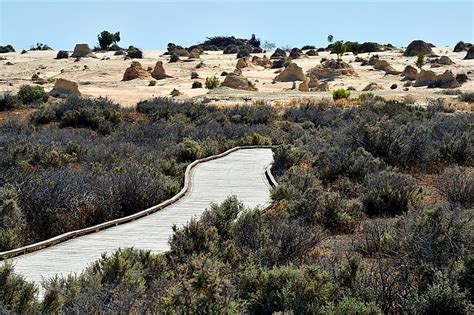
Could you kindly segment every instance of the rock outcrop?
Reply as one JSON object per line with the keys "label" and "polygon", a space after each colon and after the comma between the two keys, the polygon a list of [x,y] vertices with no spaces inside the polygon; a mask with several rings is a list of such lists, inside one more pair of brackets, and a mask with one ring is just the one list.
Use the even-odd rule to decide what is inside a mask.
{"label": "rock outcrop", "polygon": [[173,97],[177,97],[183,94],[178,90],[175,88],[171,91],[170,95]]}
{"label": "rock outcrop", "polygon": [[270,59],[275,59],[286,58],[287,56],[286,52],[283,49],[277,48],[273,54],[271,55]]}
{"label": "rock outcrop", "polygon": [[4,53],[15,52],[15,50],[12,45],[7,45],[5,46],[0,46],[0,53]]}
{"label": "rock outcrop", "polygon": [[177,49],[173,51],[173,53],[181,57],[190,57],[190,52],[189,52],[185,49]]}
{"label": "rock outcrop", "polygon": [[456,52],[468,51],[469,49],[472,45],[471,43],[464,43],[463,41],[459,41],[455,46],[453,51]]}
{"label": "rock outcrop", "polygon": [[123,77],[123,81],[126,81],[136,79],[151,79],[151,74],[143,68],[139,61],[133,61],[130,66],[130,67],[126,69],[124,74]]}
{"label": "rock outcrop", "polygon": [[234,89],[252,91],[257,91],[257,88],[245,77],[239,74],[235,73],[229,73],[226,77],[224,81],[221,85],[221,86],[228,87]]}
{"label": "rock outcrop", "polygon": [[72,95],[80,96],[81,94],[78,88],[78,83],[61,78],[58,78],[55,83],[54,88],[50,91],[50,95],[54,97],[61,97],[65,96]]}
{"label": "rock outcrop", "polygon": [[93,58],[97,58],[88,45],[89,44],[76,44],[73,52],[71,56],[73,58],[87,58],[85,57]]}
{"label": "rock outcrop", "polygon": [[306,77],[302,69],[295,63],[291,63],[273,80],[277,81],[282,82],[305,81]]}
{"label": "rock outcrop", "polygon": [[309,70],[308,75],[311,79],[314,78],[319,79],[334,78],[340,76],[357,76],[357,74],[353,68],[353,67],[346,63],[342,61],[337,61],[333,59],[326,61],[319,65]]}
{"label": "rock outcrop", "polygon": [[418,75],[416,80],[413,85],[415,87],[426,86],[431,88],[435,87],[440,88],[456,88],[462,86],[456,79],[454,75],[451,70],[447,70],[442,74],[438,75],[430,70],[422,70]]}
{"label": "rock outcrop", "polygon": [[418,73],[417,69],[414,67],[409,65],[407,66],[406,66],[404,70],[401,74],[402,77],[404,77],[403,80],[416,80]]}
{"label": "rock outcrop", "polygon": [[379,59],[379,60],[376,61],[374,65],[374,69],[379,70],[385,71],[386,74],[394,75],[398,75],[402,72],[396,70],[390,65],[388,61]]}
{"label": "rock outcrop", "polygon": [[167,75],[164,68],[163,63],[162,61],[157,61],[157,62],[152,72],[151,71],[151,76],[157,80],[165,79],[167,78],[171,78],[171,76]]}
{"label": "rock outcrop", "polygon": [[250,57],[245,57],[238,59],[236,66],[237,69],[249,68],[252,67],[252,63]]}
{"label": "rock outcrop", "polygon": [[416,56],[420,54],[427,55],[435,55],[432,50],[430,46],[425,42],[421,40],[413,40],[408,46],[403,54],[403,56]]}
{"label": "rock outcrop", "polygon": [[469,77],[464,73],[460,73],[456,75],[456,81],[457,81],[461,84],[462,84],[468,81],[469,79]]}
{"label": "rock outcrop", "polygon": [[193,49],[189,52],[189,58],[196,59],[200,58],[201,52],[199,49],[195,48]]}
{"label": "rock outcrop", "polygon": [[304,92],[308,92],[310,91],[309,86],[309,80],[306,78],[303,82],[299,84],[298,89],[299,91]]}
{"label": "rock outcrop", "polygon": [[455,63],[447,56],[441,56],[438,61],[439,64],[446,65],[451,65]]}
{"label": "rock outcrop", "polygon": [[463,58],[466,60],[474,59],[474,46],[471,46],[468,51],[465,57]]}
{"label": "rock outcrop", "polygon": [[384,90],[384,88],[380,85],[374,82],[373,82],[369,84],[363,89],[361,90],[363,91],[371,91]]}
{"label": "rock outcrop", "polygon": [[300,58],[303,54],[302,50],[298,48],[293,48],[290,52],[289,56],[291,57],[289,58],[295,59]]}
{"label": "rock outcrop", "polygon": [[265,54],[263,57],[253,56],[252,61],[253,64],[264,67],[265,68],[271,68],[273,63],[272,62]]}
{"label": "rock outcrop", "polygon": [[69,57],[69,53],[67,51],[62,50],[58,51],[58,52],[56,56],[56,59],[67,59]]}

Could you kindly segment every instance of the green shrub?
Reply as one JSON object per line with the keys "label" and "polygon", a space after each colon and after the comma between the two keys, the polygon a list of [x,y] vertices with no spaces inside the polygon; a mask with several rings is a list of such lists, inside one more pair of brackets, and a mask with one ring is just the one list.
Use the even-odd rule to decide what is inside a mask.
{"label": "green shrub", "polygon": [[341,301],[336,304],[331,304],[327,307],[325,309],[323,313],[325,314],[338,315],[354,314],[361,315],[378,315],[382,313],[379,307],[373,302],[369,303],[362,301],[356,299],[351,297],[344,297]]}
{"label": "green shrub", "polygon": [[324,306],[331,300],[333,295],[336,294],[336,287],[328,273],[322,270],[316,265],[305,265],[299,268],[292,266],[285,266],[277,267],[255,274],[242,274],[240,281],[242,286],[241,290],[249,296],[249,312],[252,314],[270,314],[291,312],[295,314],[321,314]]}
{"label": "green shrub", "polygon": [[186,138],[179,146],[180,151],[179,155],[180,159],[180,161],[193,161],[202,157],[203,153],[203,151],[200,144],[192,139]]}
{"label": "green shrub", "polygon": [[180,59],[178,55],[174,53],[170,56],[170,58],[169,62],[171,63],[175,63],[179,61]]}
{"label": "green shrub", "polygon": [[[435,206],[417,211],[411,211],[398,223],[394,239],[398,243],[399,251],[406,263],[421,266],[423,271],[433,273],[437,270],[453,268],[464,255],[469,254],[472,241],[472,228],[471,217],[461,209],[446,205],[435,205]],[[434,279],[429,274],[421,275],[431,282]]]}
{"label": "green shrub", "polygon": [[142,59],[143,57],[143,52],[142,50],[138,48],[133,46],[129,46],[129,47],[127,50],[127,56],[133,59]]}
{"label": "green shrub", "polygon": [[48,93],[43,90],[45,89],[41,86],[36,86],[22,85],[18,93],[18,97],[19,97],[23,104],[41,104],[47,102],[47,101],[49,97]]}
{"label": "green shrub", "polygon": [[417,58],[415,62],[415,64],[421,71],[424,64],[425,66],[425,55],[423,54],[419,54],[418,53]]}
{"label": "green shrub", "polygon": [[3,111],[19,107],[21,104],[21,102],[18,96],[10,93],[11,92],[5,92],[4,94],[0,96],[0,111]]}
{"label": "green shrub", "polygon": [[48,124],[55,120],[56,118],[56,112],[54,107],[52,106],[47,106],[35,112],[31,115],[31,122],[34,124],[39,125]]}
{"label": "green shrub", "polygon": [[365,104],[370,104],[378,102],[385,102],[385,99],[381,96],[375,95],[372,93],[361,93],[358,98],[359,100]]}
{"label": "green shrub", "polygon": [[337,89],[332,92],[333,100],[344,99],[348,99],[350,96],[350,91],[346,91],[345,89]]}
{"label": "green shrub", "polygon": [[97,131],[102,134],[109,134],[123,121],[123,115],[121,110],[118,105],[106,98],[90,99],[85,99],[75,96],[70,96],[60,104],[53,106],[44,108],[32,115],[32,121],[37,124],[46,124],[55,121],[59,121],[62,127],[89,128]]}
{"label": "green shrub", "polygon": [[441,193],[449,202],[453,203],[457,203],[467,208],[474,206],[474,170],[467,168],[455,167],[451,167],[446,169],[440,177],[438,186]]}
{"label": "green shrub", "polygon": [[462,101],[470,103],[474,103],[474,92],[464,92],[459,95],[459,99]]}
{"label": "green shrub", "polygon": [[466,314],[466,310],[468,309],[469,302],[464,292],[460,291],[459,287],[455,284],[451,283],[447,280],[443,280],[430,286],[427,292],[423,294],[419,300],[415,302],[416,304],[415,308],[418,309],[418,314],[447,314],[458,315]]}
{"label": "green shrub", "polygon": [[154,80],[150,80],[148,86],[155,86],[156,85],[156,81]]}
{"label": "green shrub", "polygon": [[39,303],[36,299],[36,297],[38,290],[36,286],[32,283],[27,282],[23,277],[19,276],[14,273],[14,269],[11,263],[7,261],[4,265],[0,266],[0,312],[8,314],[7,310],[16,314],[34,314],[38,312]]}
{"label": "green shrub", "polygon": [[212,89],[217,88],[220,84],[220,82],[218,78],[214,76],[206,78],[205,85],[206,88],[208,89]]}
{"label": "green shrub", "polygon": [[202,83],[198,81],[194,81],[192,85],[192,87],[193,89],[202,88]]}
{"label": "green shrub", "polygon": [[370,174],[366,178],[366,191],[363,197],[363,202],[366,212],[369,216],[388,215],[390,216],[402,214],[408,210],[409,205],[417,201],[421,198],[421,190],[416,187],[416,182],[411,176],[388,171],[382,171],[382,172]]}

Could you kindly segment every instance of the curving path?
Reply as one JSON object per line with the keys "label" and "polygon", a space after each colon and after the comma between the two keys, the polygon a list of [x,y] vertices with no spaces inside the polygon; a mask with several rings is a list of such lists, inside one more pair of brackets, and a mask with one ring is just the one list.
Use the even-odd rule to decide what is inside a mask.
{"label": "curving path", "polygon": [[106,229],[99,232],[78,237],[41,250],[10,259],[15,266],[16,273],[23,275],[28,281],[41,282],[42,278],[47,279],[57,274],[79,273],[92,262],[98,259],[105,252],[110,252],[120,248],[133,247],[139,249],[146,249],[157,253],[169,250],[168,240],[172,232],[172,225],[182,225],[188,222],[191,217],[197,217],[214,202],[219,203],[231,195],[235,195],[248,207],[264,206],[270,202],[270,187],[265,175],[265,169],[274,161],[271,149],[262,149],[244,149],[235,151],[223,157],[198,164],[191,171],[190,188],[184,197],[172,204],[154,213],[131,222]]}

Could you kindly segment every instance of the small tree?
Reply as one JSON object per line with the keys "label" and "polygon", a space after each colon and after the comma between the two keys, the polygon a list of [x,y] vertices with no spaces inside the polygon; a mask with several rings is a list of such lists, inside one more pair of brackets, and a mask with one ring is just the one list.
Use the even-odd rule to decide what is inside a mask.
{"label": "small tree", "polygon": [[8,185],[4,187],[0,187],[0,251],[8,250],[16,247],[21,246],[21,240],[24,223],[24,219],[23,214],[17,202],[18,197],[17,196],[16,191],[13,186]]}
{"label": "small tree", "polygon": [[418,54],[417,56],[417,60],[416,60],[415,64],[420,70],[421,72],[423,65],[425,65],[425,58],[424,54]]}
{"label": "small tree", "polygon": [[205,87],[208,89],[213,89],[218,87],[220,83],[219,79],[217,77],[213,76],[211,77],[207,77],[205,83]]}
{"label": "small tree", "polygon": [[329,36],[328,34],[327,41],[330,43],[332,43],[334,38],[334,36],[330,34]]}
{"label": "small tree", "polygon": [[269,41],[265,41],[263,45],[263,48],[267,51],[272,51],[276,48],[276,44],[273,44],[275,43]]}
{"label": "small tree", "polygon": [[120,41],[120,32],[117,32],[114,34],[107,31],[102,31],[98,36],[98,41],[101,48],[101,49],[106,50],[111,44],[115,44]]}
{"label": "small tree", "polygon": [[337,61],[340,61],[340,57],[347,51],[347,45],[342,42],[344,41],[337,41],[333,44],[332,51],[337,54]]}
{"label": "small tree", "polygon": [[250,41],[249,39],[249,44],[254,47],[260,47],[261,42],[260,39],[256,38],[256,35],[254,34],[252,34]]}

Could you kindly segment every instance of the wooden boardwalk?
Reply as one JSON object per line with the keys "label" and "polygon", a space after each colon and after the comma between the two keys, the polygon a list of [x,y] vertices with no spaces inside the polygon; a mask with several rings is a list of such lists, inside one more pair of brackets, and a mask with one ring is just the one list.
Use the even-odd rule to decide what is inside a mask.
{"label": "wooden boardwalk", "polygon": [[[79,273],[92,262],[98,259],[105,252],[110,252],[120,248],[133,247],[139,249],[146,249],[158,253],[169,250],[168,240],[172,232],[171,226],[175,224],[179,226],[187,223],[191,217],[199,217],[206,208],[212,203],[220,203],[229,196],[234,195],[248,207],[264,206],[270,202],[270,187],[265,175],[265,170],[273,161],[272,149],[245,149],[233,152],[226,156],[199,164],[191,170],[190,188],[184,197],[172,205],[140,219],[95,233],[82,236],[67,241],[38,251],[10,259],[15,266],[16,273],[22,275],[29,281],[40,283],[43,278],[47,279],[57,274],[64,275],[71,273]],[[40,295],[43,293],[41,288]]]}

